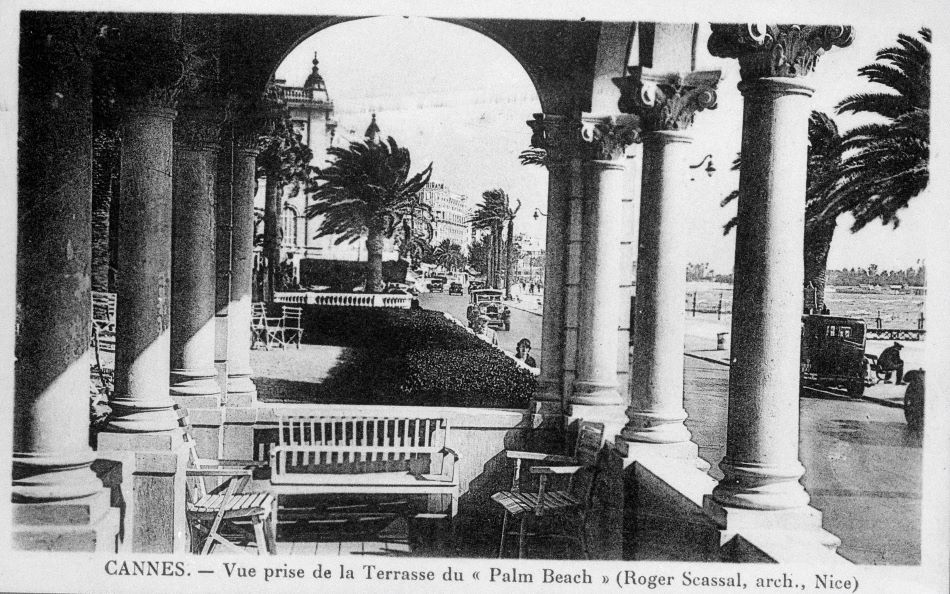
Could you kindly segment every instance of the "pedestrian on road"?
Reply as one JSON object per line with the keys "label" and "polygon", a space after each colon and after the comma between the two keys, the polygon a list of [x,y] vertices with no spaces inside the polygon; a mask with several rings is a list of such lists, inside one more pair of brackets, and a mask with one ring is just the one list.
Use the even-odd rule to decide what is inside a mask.
{"label": "pedestrian on road", "polygon": [[537,364],[534,358],[529,354],[531,350],[531,341],[527,338],[523,338],[516,344],[516,359],[521,360],[528,366],[537,368]]}
{"label": "pedestrian on road", "polygon": [[510,325],[511,311],[508,306],[504,306],[502,311],[500,314],[500,318],[503,323],[505,331],[510,331]]}
{"label": "pedestrian on road", "polygon": [[896,370],[896,381],[895,385],[906,385],[903,380],[904,372],[904,362],[900,355],[900,351],[904,346],[898,342],[894,342],[894,344],[883,351],[878,359],[878,366],[880,370],[886,372],[885,379],[885,383],[890,383],[891,372]]}

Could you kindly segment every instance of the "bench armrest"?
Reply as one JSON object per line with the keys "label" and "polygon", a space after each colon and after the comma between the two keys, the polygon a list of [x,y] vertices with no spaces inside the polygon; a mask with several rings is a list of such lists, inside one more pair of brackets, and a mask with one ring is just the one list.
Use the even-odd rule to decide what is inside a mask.
{"label": "bench armrest", "polygon": [[507,458],[511,459],[528,460],[567,464],[576,463],[576,458],[561,455],[541,453],[542,452],[531,452],[511,450],[506,450],[506,454]]}
{"label": "bench armrest", "polygon": [[456,461],[460,458],[459,457],[457,453],[454,449],[446,447],[443,447],[439,452],[444,454],[444,455],[453,457]]}
{"label": "bench armrest", "polygon": [[533,466],[528,470],[532,474],[555,475],[572,475],[585,467],[583,466],[558,466],[554,467],[542,466]]}

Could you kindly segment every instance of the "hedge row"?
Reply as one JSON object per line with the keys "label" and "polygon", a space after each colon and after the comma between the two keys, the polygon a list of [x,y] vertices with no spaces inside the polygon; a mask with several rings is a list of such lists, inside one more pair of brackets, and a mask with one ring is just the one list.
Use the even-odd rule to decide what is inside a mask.
{"label": "hedge row", "polygon": [[359,355],[341,363],[331,379],[335,389],[371,397],[373,402],[409,405],[520,408],[525,408],[537,384],[534,376],[514,363],[505,355],[445,318],[441,312],[422,310],[403,310],[376,308],[347,308],[305,305],[303,318],[304,342],[358,348]]}

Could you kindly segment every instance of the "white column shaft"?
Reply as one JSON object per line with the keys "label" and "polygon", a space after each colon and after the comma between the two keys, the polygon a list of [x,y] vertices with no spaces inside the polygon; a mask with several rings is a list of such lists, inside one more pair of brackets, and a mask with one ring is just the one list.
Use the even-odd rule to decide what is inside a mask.
{"label": "white column shaft", "polygon": [[726,455],[720,465],[725,477],[714,492],[715,499],[724,505],[757,509],[781,509],[807,505],[809,496],[798,482],[804,471],[798,459],[800,335],[803,267],[803,245],[810,87],[793,78],[761,78],[739,84],[745,100],[736,248],[729,405]]}
{"label": "white column shaft", "polygon": [[683,406],[683,371],[685,268],[686,210],[689,206],[686,194],[686,175],[688,171],[688,149],[691,139],[685,132],[663,132],[646,133],[643,138],[643,166],[637,263],[636,302],[634,329],[634,349],[630,372],[631,406],[626,410],[630,421],[624,429],[623,436],[627,440],[660,443],[674,443],[690,440],[690,434],[683,423],[687,416]]}
{"label": "white column shaft", "polygon": [[256,151],[238,150],[235,155],[233,175],[231,273],[230,300],[228,310],[228,378],[227,395],[229,403],[247,404],[256,397],[256,388],[251,378],[253,372],[250,365],[251,321],[253,272],[254,196]]}

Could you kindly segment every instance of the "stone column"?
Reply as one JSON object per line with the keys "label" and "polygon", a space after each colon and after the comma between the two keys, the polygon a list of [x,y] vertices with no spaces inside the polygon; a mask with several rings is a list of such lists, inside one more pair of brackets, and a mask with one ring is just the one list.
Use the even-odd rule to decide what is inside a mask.
{"label": "stone column", "polygon": [[799,361],[803,266],[803,244],[809,111],[812,88],[801,78],[812,70],[819,55],[832,47],[850,45],[852,31],[847,27],[782,25],[771,26],[714,25],[708,48],[714,56],[739,58],[742,78],[739,88],[744,98],[741,175],[736,248],[729,401],[726,455],[720,465],[725,476],[713,492],[715,502],[727,508],[773,510],[805,507],[810,499],[799,481],[805,471],[798,458],[799,408]]}
{"label": "stone column", "polygon": [[256,172],[257,134],[244,134],[236,138],[232,183],[232,235],[230,300],[228,308],[228,376],[226,402],[227,406],[248,406],[256,401],[257,391],[251,377],[253,373],[250,365],[251,321],[253,270],[254,199]]}
{"label": "stone column", "polygon": [[171,340],[171,394],[174,399],[188,407],[215,407],[220,405],[220,393],[214,362],[215,336],[215,184],[217,162],[219,123],[211,119],[209,114],[197,114],[190,111],[180,114],[175,124],[175,141],[172,223],[172,248],[174,256],[172,266]]}
{"label": "stone column", "polygon": [[173,175],[173,132],[178,95],[183,84],[193,79],[195,60],[186,59],[192,50],[182,42],[182,15],[119,14],[109,17],[119,22],[107,31],[122,32],[103,41],[110,78],[116,82],[116,92],[123,111],[118,238],[119,265],[117,291],[115,396],[110,403],[114,412],[106,431],[98,435],[99,458],[112,460],[120,470],[125,505],[123,549],[138,552],[183,552],[188,537],[184,517],[184,483],[188,454],[177,423],[170,394],[171,272]]}
{"label": "stone column", "polygon": [[109,424],[109,431],[138,433],[176,430],[177,422],[169,395],[171,226],[172,186],[172,130],[176,112],[169,103],[156,101],[129,108],[122,121],[122,166],[120,178],[121,196],[118,237],[120,267],[117,285],[115,395],[111,401],[113,416]]}
{"label": "stone column", "polygon": [[566,287],[567,259],[567,245],[570,220],[571,148],[579,123],[570,121],[567,117],[547,114],[535,114],[535,119],[527,122],[533,132],[531,146],[546,150],[543,164],[548,170],[548,191],[545,260],[545,289],[542,316],[542,329],[539,388],[534,397],[535,405],[531,408],[537,412],[560,415],[563,409],[564,309]]}
{"label": "stone column", "polygon": [[229,125],[217,159],[215,217],[215,253],[216,267],[215,290],[215,363],[219,386],[223,395],[227,393],[228,329],[228,309],[230,301],[231,268],[232,198],[232,169],[235,152]]}
{"label": "stone column", "polygon": [[91,284],[92,133],[90,60],[97,29],[89,17],[62,14],[24,13],[21,20],[19,108],[19,148],[17,166],[16,344],[9,361],[13,368],[12,545],[19,550],[114,552],[119,516],[109,505],[109,495],[91,468],[95,455],[89,445],[89,392],[90,388]]}
{"label": "stone column", "polygon": [[570,400],[572,418],[595,419],[622,425],[622,400],[617,388],[617,347],[620,294],[618,283],[620,272],[620,260],[617,254],[621,235],[621,202],[624,191],[624,148],[637,137],[630,116],[618,118],[584,115],[582,137],[592,145],[591,159],[585,163],[587,184],[584,198],[581,285],[577,355],[577,371]]}
{"label": "stone column", "polygon": [[90,277],[91,237],[91,163],[92,137],[90,52],[95,31],[79,17],[24,15],[21,44],[22,72],[19,94],[21,139],[18,158],[17,327],[13,436],[13,498],[14,502],[61,501],[92,495],[103,487],[90,468],[94,455],[89,445],[89,408],[91,312]]}
{"label": "stone column", "polygon": [[688,444],[684,455],[695,458],[696,448],[684,423],[687,415],[683,405],[683,375],[685,267],[686,211],[689,207],[686,176],[689,170],[689,145],[692,139],[686,131],[691,125],[696,111],[716,106],[715,86],[720,72],[694,72],[686,74],[660,74],[636,67],[628,78],[615,79],[622,91],[621,110],[638,114],[643,131],[643,167],[641,191],[633,355],[630,368],[631,404],[627,410],[628,422],[621,434],[624,440],[657,444]]}

